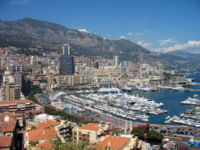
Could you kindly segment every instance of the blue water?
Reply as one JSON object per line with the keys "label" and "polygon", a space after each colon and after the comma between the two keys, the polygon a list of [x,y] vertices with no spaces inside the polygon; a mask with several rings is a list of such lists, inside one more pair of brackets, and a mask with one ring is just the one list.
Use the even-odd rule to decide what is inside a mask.
{"label": "blue water", "polygon": [[[147,98],[153,100],[157,102],[161,102],[164,104],[162,108],[168,110],[168,112],[164,114],[156,115],[150,115],[149,123],[156,124],[165,124],[164,121],[165,121],[165,117],[169,115],[170,116],[176,115],[178,116],[182,113],[188,109],[191,109],[196,107],[192,105],[185,105],[181,104],[181,102],[189,97],[193,97],[195,93],[196,94],[199,96],[196,98],[200,98],[200,92],[187,92],[183,91],[167,90],[161,90],[159,91],[154,92],[150,92],[134,91],[133,93],[134,95],[137,94],[141,97]],[[196,74],[188,76],[188,78],[194,78],[196,82],[200,83],[200,73]],[[191,88],[200,89],[200,86],[191,86],[193,87],[188,87]]]}

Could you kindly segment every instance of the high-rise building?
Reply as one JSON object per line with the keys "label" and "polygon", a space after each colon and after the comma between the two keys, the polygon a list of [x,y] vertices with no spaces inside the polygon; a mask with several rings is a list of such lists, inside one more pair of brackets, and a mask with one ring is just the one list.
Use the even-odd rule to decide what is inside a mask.
{"label": "high-rise building", "polygon": [[6,83],[5,90],[5,100],[20,100],[21,96],[21,90],[20,86],[13,83]]}
{"label": "high-rise building", "polygon": [[118,56],[114,56],[114,65],[117,66],[118,66]]}
{"label": "high-rise building", "polygon": [[0,86],[3,81],[3,70],[4,69],[0,68]]}
{"label": "high-rise building", "polygon": [[94,68],[98,68],[97,69],[99,68],[99,64],[100,63],[96,62],[95,61]]}
{"label": "high-rise building", "polygon": [[[71,54],[70,56],[70,45],[68,44],[64,44],[63,47],[63,55],[60,56],[60,74],[65,75],[73,75],[75,71],[75,67],[74,58]],[[66,54],[65,46],[68,46],[68,51]]]}

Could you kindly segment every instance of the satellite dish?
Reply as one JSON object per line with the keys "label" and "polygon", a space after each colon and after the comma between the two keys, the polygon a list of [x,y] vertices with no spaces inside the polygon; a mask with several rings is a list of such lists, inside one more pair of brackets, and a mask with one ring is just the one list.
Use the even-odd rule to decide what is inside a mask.
{"label": "satellite dish", "polygon": [[8,122],[9,120],[9,116],[5,116],[4,119],[5,122]]}

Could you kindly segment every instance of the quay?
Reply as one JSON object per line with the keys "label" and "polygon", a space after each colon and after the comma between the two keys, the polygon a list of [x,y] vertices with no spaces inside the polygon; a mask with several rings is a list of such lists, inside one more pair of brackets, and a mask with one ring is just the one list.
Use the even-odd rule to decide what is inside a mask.
{"label": "quay", "polygon": [[200,89],[192,89],[186,88],[188,89],[184,89],[184,91],[189,92],[200,92]]}

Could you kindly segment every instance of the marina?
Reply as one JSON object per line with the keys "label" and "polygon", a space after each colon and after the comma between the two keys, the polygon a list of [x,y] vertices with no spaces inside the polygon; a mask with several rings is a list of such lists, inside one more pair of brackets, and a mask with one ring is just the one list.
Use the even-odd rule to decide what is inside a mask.
{"label": "marina", "polygon": [[[187,92],[180,87],[174,88],[166,86],[158,86],[156,91],[149,91],[141,90],[131,87],[125,86],[120,89],[115,87],[109,88],[102,87],[96,90],[80,90],[72,92],[59,92],[51,94],[48,96],[50,100],[48,103],[55,107],[57,109],[64,110],[74,115],[81,117],[87,117],[88,111],[97,112],[109,116],[125,120],[143,123],[157,124],[161,124],[182,125],[186,125],[195,127],[199,127],[199,123],[200,113],[195,110],[195,114],[191,114],[194,110],[199,104],[200,93],[196,91]],[[199,89],[199,85],[196,85],[189,88]],[[174,116],[178,116],[174,119],[170,119]],[[41,99],[45,99],[44,95]]]}

